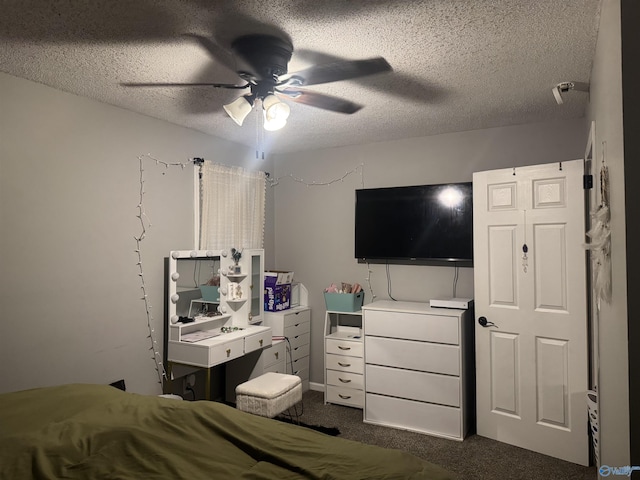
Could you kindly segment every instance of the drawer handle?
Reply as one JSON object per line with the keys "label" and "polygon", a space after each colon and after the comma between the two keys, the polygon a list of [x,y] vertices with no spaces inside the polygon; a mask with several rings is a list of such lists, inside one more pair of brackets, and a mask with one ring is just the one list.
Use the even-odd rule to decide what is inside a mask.
{"label": "drawer handle", "polygon": [[227,357],[229,357],[231,352],[231,349],[227,349],[226,351]]}
{"label": "drawer handle", "polygon": [[338,347],[341,351],[342,350],[346,351],[351,349],[351,347],[347,347],[339,345]]}
{"label": "drawer handle", "polygon": [[349,399],[352,397],[347,395],[338,394],[339,397],[343,399]]}
{"label": "drawer handle", "polygon": [[338,362],[338,365],[344,367],[350,367],[351,365],[352,364],[341,363],[343,362]]}
{"label": "drawer handle", "polygon": [[260,339],[259,342],[259,343],[262,348],[263,344],[263,339]]}
{"label": "drawer handle", "polygon": [[277,360],[279,356],[279,352],[275,352],[275,357]]}
{"label": "drawer handle", "polygon": [[351,381],[351,379],[345,379],[339,378],[339,381],[343,383],[350,383]]}

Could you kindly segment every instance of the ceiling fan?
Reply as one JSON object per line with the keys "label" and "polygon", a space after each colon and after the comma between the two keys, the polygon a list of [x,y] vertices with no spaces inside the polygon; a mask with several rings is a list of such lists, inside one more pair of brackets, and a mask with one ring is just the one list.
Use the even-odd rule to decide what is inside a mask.
{"label": "ceiling fan", "polygon": [[363,106],[351,101],[304,89],[308,86],[351,79],[390,71],[393,69],[383,57],[377,57],[361,60],[343,60],[315,66],[293,73],[288,73],[288,63],[293,53],[293,45],[286,39],[267,34],[252,34],[239,37],[231,43],[231,53],[211,39],[197,35],[188,35],[196,40],[216,59],[235,72],[245,83],[240,85],[219,83],[122,83],[122,85],[132,87],[170,87],[201,86],[240,90],[249,89],[249,93],[244,94],[229,104],[223,106],[228,115],[240,126],[258,99],[262,102],[265,130],[278,130],[285,125],[290,112],[289,105],[277,97],[282,97],[295,102],[339,113],[352,114],[360,110]]}

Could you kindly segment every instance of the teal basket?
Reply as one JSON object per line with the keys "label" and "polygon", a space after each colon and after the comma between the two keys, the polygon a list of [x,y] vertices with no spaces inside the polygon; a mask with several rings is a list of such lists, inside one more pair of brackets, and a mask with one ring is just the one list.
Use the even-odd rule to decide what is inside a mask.
{"label": "teal basket", "polygon": [[211,302],[219,302],[220,297],[219,292],[219,287],[215,286],[201,285],[200,289],[203,300]]}
{"label": "teal basket", "polygon": [[326,309],[331,311],[346,312],[356,312],[362,309],[364,297],[364,292],[362,291],[355,294],[337,293],[330,293],[324,292],[324,294]]}

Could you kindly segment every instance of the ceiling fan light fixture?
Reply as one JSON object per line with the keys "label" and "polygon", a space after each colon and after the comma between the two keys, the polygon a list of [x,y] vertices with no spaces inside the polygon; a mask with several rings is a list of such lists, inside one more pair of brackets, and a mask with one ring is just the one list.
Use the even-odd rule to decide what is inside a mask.
{"label": "ceiling fan light fixture", "polygon": [[283,118],[269,119],[267,117],[266,111],[263,111],[264,117],[263,128],[268,131],[276,131],[281,129],[287,124],[286,117],[284,120]]}
{"label": "ceiling fan light fixture", "polygon": [[223,106],[224,109],[229,116],[234,122],[240,126],[242,126],[244,120],[248,115],[251,111],[253,107],[253,97],[250,95],[245,95],[238,98],[229,104]]}
{"label": "ceiling fan light fixture", "polygon": [[278,123],[282,121],[286,122],[290,114],[290,106],[281,101],[273,94],[269,94],[262,100],[265,119],[265,121],[271,122],[273,121]]}

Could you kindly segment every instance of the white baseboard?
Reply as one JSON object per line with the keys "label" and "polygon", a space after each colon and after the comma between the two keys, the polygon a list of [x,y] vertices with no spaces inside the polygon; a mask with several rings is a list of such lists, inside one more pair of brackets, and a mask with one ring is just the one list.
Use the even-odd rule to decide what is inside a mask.
{"label": "white baseboard", "polygon": [[309,388],[310,390],[324,392],[325,388],[325,386],[326,385],[313,382],[310,382],[309,384]]}

